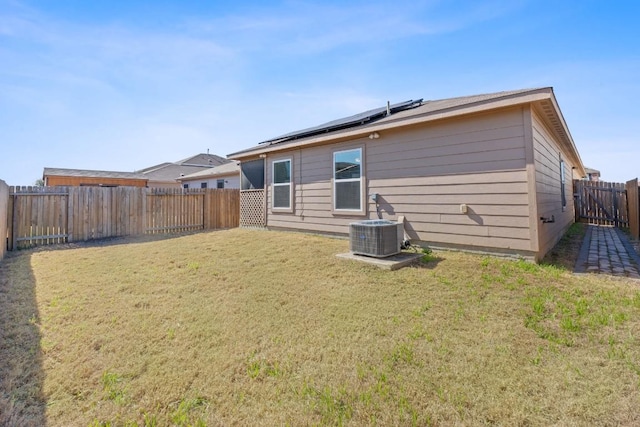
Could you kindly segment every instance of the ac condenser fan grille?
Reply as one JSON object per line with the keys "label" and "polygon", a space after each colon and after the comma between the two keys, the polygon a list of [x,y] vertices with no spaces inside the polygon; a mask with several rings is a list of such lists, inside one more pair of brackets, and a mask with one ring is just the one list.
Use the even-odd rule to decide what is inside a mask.
{"label": "ac condenser fan grille", "polygon": [[349,232],[350,238],[350,251],[355,254],[377,257],[384,257],[396,254],[400,252],[400,247],[403,237],[403,229],[402,224],[395,222],[384,220],[369,220],[351,223]]}

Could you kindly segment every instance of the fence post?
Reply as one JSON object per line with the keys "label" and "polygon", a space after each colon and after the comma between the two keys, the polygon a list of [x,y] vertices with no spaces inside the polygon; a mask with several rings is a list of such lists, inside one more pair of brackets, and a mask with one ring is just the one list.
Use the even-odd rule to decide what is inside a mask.
{"label": "fence post", "polygon": [[13,200],[12,213],[12,225],[11,242],[12,240],[11,246],[13,250],[17,249],[17,239],[18,237],[16,232],[18,229],[18,216],[16,211],[18,206],[17,199],[17,193],[14,192]]}
{"label": "fence post", "polygon": [[7,244],[7,250],[12,251],[14,250],[13,231],[14,229],[13,224],[14,208],[13,210],[14,202],[14,197],[15,197],[13,187],[10,187],[8,202],[7,211],[7,241],[6,246]]}

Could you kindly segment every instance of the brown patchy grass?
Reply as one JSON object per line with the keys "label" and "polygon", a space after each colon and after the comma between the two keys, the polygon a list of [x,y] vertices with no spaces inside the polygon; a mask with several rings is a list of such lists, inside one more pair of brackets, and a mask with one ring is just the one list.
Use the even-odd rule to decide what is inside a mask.
{"label": "brown patchy grass", "polygon": [[9,257],[0,265],[0,424],[65,426],[240,425],[480,425],[637,425],[640,421],[640,288],[637,282],[593,276],[576,278],[565,269],[452,252],[435,253],[438,261],[391,272],[334,257],[347,249],[347,241],[308,235],[235,229],[174,238],[46,251],[25,251]]}
{"label": "brown patchy grass", "polygon": [[587,224],[583,223],[574,223],[568,230],[558,243],[545,257],[542,261],[542,264],[552,265],[572,271],[575,267],[586,231]]}

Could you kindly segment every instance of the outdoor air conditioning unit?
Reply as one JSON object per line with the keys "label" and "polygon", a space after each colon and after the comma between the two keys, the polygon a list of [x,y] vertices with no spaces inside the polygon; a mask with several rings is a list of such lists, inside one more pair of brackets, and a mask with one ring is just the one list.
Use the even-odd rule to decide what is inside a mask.
{"label": "outdoor air conditioning unit", "polygon": [[375,257],[384,257],[400,253],[404,234],[403,224],[398,222],[383,220],[366,220],[358,222],[350,223],[349,233],[350,239],[350,251],[355,254],[365,255]]}

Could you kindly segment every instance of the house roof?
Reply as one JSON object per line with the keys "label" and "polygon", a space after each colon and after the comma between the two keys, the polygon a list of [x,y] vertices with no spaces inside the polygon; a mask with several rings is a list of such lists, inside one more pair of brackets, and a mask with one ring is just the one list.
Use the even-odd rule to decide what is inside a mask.
{"label": "house roof", "polygon": [[170,165],[174,164],[170,162],[166,162],[159,164],[155,165],[142,169],[135,171],[138,173],[147,173],[155,170],[160,169],[169,165]]}
{"label": "house roof", "polygon": [[107,171],[95,170],[71,169],[45,167],[43,173],[43,178],[47,176],[60,176],[83,177],[115,178],[124,179],[132,179],[147,180],[146,176],[142,174],[134,172]]}
{"label": "house roof", "polygon": [[185,166],[173,163],[169,163],[141,174],[151,181],[170,181],[174,182],[178,179],[187,175],[204,170],[211,169],[211,167],[201,166]]}
{"label": "house roof", "polygon": [[600,171],[592,168],[586,167],[585,166],[585,170],[587,174],[600,174]]}
{"label": "house roof", "polygon": [[[347,127],[335,129],[330,125],[341,120],[329,122],[323,125],[287,134],[277,138],[270,139],[256,146],[230,154],[227,157],[234,159],[244,159],[262,154],[304,146],[325,144],[363,137],[373,132],[463,115],[519,105],[534,104],[538,112],[544,117],[563,145],[565,149],[579,167],[579,171],[584,176],[584,168],[578,152],[558,105],[551,87],[515,90],[437,100],[421,101],[416,105],[411,101],[407,101],[412,107],[393,111],[388,115],[377,116],[372,120],[363,122],[344,120],[352,124]],[[305,132],[310,129],[316,130],[312,133]]]}
{"label": "house roof", "polygon": [[240,169],[239,162],[235,161],[230,161],[230,162],[211,168],[190,174],[183,177],[179,178],[179,181],[185,181],[190,180],[211,178],[220,176],[239,175]]}
{"label": "house roof", "polygon": [[151,181],[161,181],[172,182],[184,176],[212,168],[230,162],[231,160],[212,154],[202,153],[176,162],[166,162],[136,171],[137,172],[143,174]]}
{"label": "house roof", "polygon": [[213,167],[229,162],[229,160],[223,157],[212,154],[206,153],[202,153],[176,162],[174,163],[184,166],[198,166]]}

